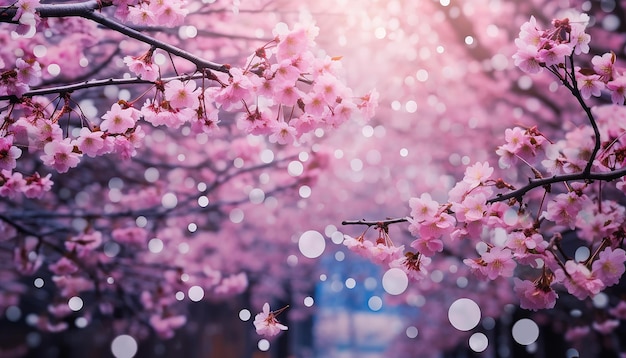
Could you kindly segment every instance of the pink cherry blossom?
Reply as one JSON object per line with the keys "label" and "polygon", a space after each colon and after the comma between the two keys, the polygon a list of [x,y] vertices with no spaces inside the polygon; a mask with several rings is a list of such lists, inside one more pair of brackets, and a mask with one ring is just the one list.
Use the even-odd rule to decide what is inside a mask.
{"label": "pink cherry blossom", "polygon": [[599,253],[599,258],[593,262],[591,274],[601,280],[605,286],[611,286],[617,284],[624,273],[626,269],[624,264],[626,261],[626,252],[620,248],[614,250],[610,247],[607,247]]}
{"label": "pink cherry blossom", "polygon": [[580,75],[577,79],[579,89],[583,98],[588,99],[593,96],[598,97],[601,95],[601,91],[605,88],[605,84],[600,80],[600,75],[595,74],[591,75]]}
{"label": "pink cherry blossom", "polygon": [[483,271],[489,279],[496,279],[498,276],[509,277],[513,276],[514,269],[517,265],[513,258],[511,251],[508,248],[494,247],[482,254],[482,259],[484,263]]}
{"label": "pink cherry blossom", "polygon": [[550,309],[554,307],[558,296],[554,290],[549,287],[549,285],[539,285],[533,282],[526,280],[522,280],[516,277],[514,279],[514,290],[520,300],[520,307],[524,309],[534,310],[535,311],[541,309]]}
{"label": "pink cherry blossom", "polygon": [[159,314],[155,314],[150,317],[149,323],[155,331],[159,337],[166,339],[173,338],[175,330],[184,325],[187,321],[186,316],[180,315],[164,316]]}
{"label": "pink cherry blossom", "polygon": [[51,174],[47,174],[45,177],[41,177],[39,173],[35,173],[30,176],[25,178],[26,184],[23,190],[24,195],[28,198],[42,198],[45,193],[49,191],[52,187],[53,183],[51,179]]}
{"label": "pink cherry blossom", "polygon": [[48,266],[51,272],[56,275],[67,275],[72,274],[78,271],[78,268],[74,262],[66,257],[62,257],[55,263]]}
{"label": "pink cherry blossom", "polygon": [[593,329],[602,334],[607,335],[614,331],[620,324],[620,320],[611,319],[607,319],[599,323],[598,321],[597,321],[592,324]]}
{"label": "pink cherry blossom", "polygon": [[269,137],[270,141],[275,142],[279,144],[292,144],[296,138],[297,132],[296,128],[295,128],[286,122],[283,121],[279,122],[274,122],[271,127],[273,132]]}
{"label": "pink cherry blossom", "polygon": [[196,87],[195,81],[191,81],[183,82],[179,80],[173,80],[165,84],[165,92],[164,90],[165,99],[170,102],[170,105],[175,109],[187,108],[194,109],[198,108],[199,104],[199,99],[198,99],[201,89]]}
{"label": "pink cherry blossom", "polygon": [[122,109],[119,103],[115,103],[110,107],[112,108],[101,117],[105,120],[100,124],[100,128],[104,131],[107,131],[108,133],[119,134],[125,133],[129,129],[134,127],[136,120],[135,116],[136,116],[131,108]]}
{"label": "pink cherry blossom", "polygon": [[429,193],[424,193],[418,198],[409,198],[409,205],[411,209],[411,213],[410,214],[413,219],[418,222],[433,219],[437,213],[439,209],[439,203],[433,200]]}
{"label": "pink cherry blossom", "polygon": [[611,99],[614,104],[623,105],[626,97],[626,76],[621,75],[606,83],[606,87],[611,93]]}
{"label": "pink cherry blossom", "polygon": [[563,283],[569,293],[582,300],[587,297],[595,295],[605,288],[605,284],[601,280],[594,276],[588,268],[583,264],[568,260],[565,264],[565,270],[561,269],[558,269],[554,272],[556,280]]}
{"label": "pink cherry blossom", "polygon": [[147,242],[148,234],[145,229],[136,227],[131,227],[129,228],[122,228],[113,230],[111,234],[113,239],[121,244],[125,244],[133,246],[143,247]]}
{"label": "pink cherry blossom", "polygon": [[396,259],[389,263],[389,268],[399,268],[403,270],[407,275],[411,279],[415,281],[419,281],[427,277],[429,272],[426,267],[431,264],[432,260],[431,258],[422,255],[418,253],[407,252],[403,257]]}
{"label": "pink cherry blossom", "polygon": [[270,309],[269,303],[265,303],[263,306],[263,311],[256,315],[253,323],[255,327],[257,334],[264,336],[271,337],[276,335],[282,331],[288,330],[288,327],[278,322],[275,316],[276,312],[271,312]]}
{"label": "pink cherry blossom", "polygon": [[421,236],[411,242],[410,246],[422,254],[426,256],[433,256],[435,253],[443,251],[444,246],[443,241],[438,238],[434,237],[425,236]]}
{"label": "pink cherry blossom", "polygon": [[156,64],[152,62],[152,51],[149,51],[145,54],[137,57],[129,56],[124,57],[124,63],[128,66],[130,71],[134,73],[139,77],[144,80],[149,81],[155,81],[159,76],[159,68]]}
{"label": "pink cherry blossom", "polygon": [[84,154],[91,157],[95,157],[102,154],[102,150],[104,146],[104,141],[103,137],[104,133],[100,131],[96,131],[92,132],[88,127],[82,127],[79,133],[79,136],[76,141],[76,144],[79,150]]}
{"label": "pink cherry blossom", "polygon": [[41,156],[43,163],[48,166],[52,167],[60,173],[64,173],[78,165],[80,161],[81,154],[74,152],[74,145],[69,138],[66,138],[61,141],[55,141],[47,143],[44,148],[45,154]]}
{"label": "pink cherry blossom", "polygon": [[10,135],[5,137],[0,137],[0,170],[11,170],[16,167],[16,160],[22,155],[22,150],[17,147],[13,145],[14,135]]}
{"label": "pink cherry blossom", "polygon": [[477,186],[486,181],[490,178],[494,171],[494,169],[486,162],[479,162],[475,164],[466,168],[463,180],[468,183],[472,186]]}
{"label": "pink cherry blossom", "polygon": [[601,56],[596,55],[592,58],[591,63],[592,61],[594,71],[600,76],[600,80],[604,82],[608,82],[613,78],[615,69],[614,67],[615,59],[615,53],[606,53]]}
{"label": "pink cherry blossom", "polygon": [[16,13],[12,20],[14,21],[18,21],[21,23],[25,23],[24,19],[28,17],[29,14],[31,17],[35,16],[36,8],[40,6],[40,0],[18,0],[14,5],[17,9]]}

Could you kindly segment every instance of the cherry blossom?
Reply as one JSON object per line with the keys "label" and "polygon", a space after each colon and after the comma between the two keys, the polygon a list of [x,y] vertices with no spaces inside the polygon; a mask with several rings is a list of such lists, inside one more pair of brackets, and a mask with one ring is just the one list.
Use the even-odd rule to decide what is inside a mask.
{"label": "cherry blossom", "polygon": [[44,164],[52,167],[60,173],[65,173],[71,168],[76,167],[80,161],[81,154],[74,152],[74,145],[69,138],[65,138],[64,140],[51,142],[47,143],[44,148],[45,155],[40,156]]}
{"label": "cherry blossom", "polygon": [[111,107],[111,109],[105,113],[102,117],[104,119],[100,125],[101,129],[110,133],[119,134],[123,134],[129,129],[134,127],[136,122],[136,115],[133,109],[129,108],[123,109],[119,103],[114,103]]}
{"label": "cherry blossom", "polygon": [[257,334],[270,337],[274,336],[280,333],[281,331],[288,330],[288,327],[278,322],[275,316],[282,312],[284,308],[276,312],[270,311],[270,307],[268,303],[263,304],[263,310],[255,316],[254,324]]}
{"label": "cherry blossom", "polygon": [[618,249],[612,250],[609,246],[607,248],[601,251],[597,260],[592,263],[592,275],[599,278],[605,286],[611,286],[617,284],[626,269],[624,264],[626,261],[626,252],[622,249]]}

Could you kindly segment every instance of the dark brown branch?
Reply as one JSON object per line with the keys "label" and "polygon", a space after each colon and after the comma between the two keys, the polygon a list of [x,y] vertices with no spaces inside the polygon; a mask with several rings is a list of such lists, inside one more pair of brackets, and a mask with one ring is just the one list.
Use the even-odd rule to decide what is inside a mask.
{"label": "dark brown branch", "polygon": [[[143,80],[137,76],[132,78],[114,79],[113,78],[89,81],[61,86],[31,90],[23,94],[22,97],[29,97],[53,94],[66,93],[88,88],[112,85],[141,84],[154,84],[154,82]],[[161,79],[166,82],[177,79],[194,79],[201,78],[202,74],[197,74],[193,75],[182,75]],[[4,96],[0,96],[0,100],[6,100],[17,99],[17,97],[10,95],[6,95]]]}
{"label": "dark brown branch", "polygon": [[408,222],[408,218],[404,217],[405,218],[396,218],[383,220],[369,221],[363,219],[361,220],[348,220],[342,221],[342,225],[356,225],[379,226],[386,226],[392,224],[403,222]]}
{"label": "dark brown branch", "polygon": [[[44,5],[39,6],[36,10],[40,17],[44,18],[55,17],[81,17],[98,23],[110,29],[145,43],[187,60],[195,64],[200,69],[204,68],[226,73],[229,73],[228,66],[216,63],[203,59],[177,47],[168,44],[146,35],[138,31],[102,14],[100,11],[103,6],[109,5],[110,2],[99,2],[94,0],[79,3]],[[17,9],[13,8],[5,8],[6,10],[0,18],[0,22],[9,22],[15,15]]]}
{"label": "dark brown branch", "polygon": [[491,203],[503,201],[513,198],[519,198],[534,188],[559,182],[578,181],[593,181],[591,180],[611,181],[626,176],[626,167],[614,171],[601,173],[587,173],[583,172],[571,174],[557,175],[549,178],[537,179],[529,179],[529,184],[511,192],[504,194],[500,194],[494,198],[488,200],[487,203]]}

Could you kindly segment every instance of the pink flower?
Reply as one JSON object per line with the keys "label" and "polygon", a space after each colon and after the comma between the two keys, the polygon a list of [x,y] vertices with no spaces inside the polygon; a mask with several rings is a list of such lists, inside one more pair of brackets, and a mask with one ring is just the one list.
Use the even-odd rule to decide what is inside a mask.
{"label": "pink flower", "polygon": [[421,254],[417,253],[407,252],[404,256],[393,261],[389,265],[390,268],[399,268],[403,270],[407,275],[411,279],[418,281],[428,276],[428,271],[425,267],[431,263],[432,259]]}
{"label": "pink flower", "polygon": [[427,220],[433,220],[439,208],[439,203],[433,200],[429,193],[424,193],[418,198],[409,198],[409,205],[411,209],[410,215],[414,220],[419,222]]}
{"label": "pink flower", "polygon": [[195,109],[199,107],[199,99],[200,89],[196,87],[196,82],[191,80],[185,83],[179,80],[172,80],[166,84],[164,94],[166,99],[174,109],[188,108]]}
{"label": "pink flower", "polygon": [[50,191],[53,183],[51,179],[51,174],[48,174],[44,177],[40,177],[39,173],[35,173],[26,179],[26,185],[23,191],[25,196],[29,198],[42,198],[45,193],[46,192]]}
{"label": "pink flower", "polygon": [[78,268],[74,262],[66,257],[63,257],[55,263],[48,266],[48,267],[52,273],[59,276],[72,274],[78,271]]}
{"label": "pink flower", "polygon": [[32,237],[27,237],[22,244],[14,248],[13,264],[14,264],[16,270],[25,275],[31,275],[35,273],[43,263],[43,256],[37,253],[37,247],[40,243],[39,239]]}
{"label": "pink flower", "polygon": [[600,77],[600,81],[607,82],[613,78],[614,72],[615,54],[611,52],[612,53],[606,53],[601,56],[594,56],[591,61],[593,65],[593,69]]}
{"label": "pink flower", "polygon": [[324,99],[326,103],[331,104],[335,103],[338,97],[341,97],[341,90],[339,86],[338,79],[334,76],[330,74],[323,74],[317,78],[313,86],[312,91],[313,93],[321,95]]}
{"label": "pink flower", "polygon": [[477,186],[489,179],[495,170],[486,162],[481,163],[479,162],[471,166],[466,168],[464,176],[463,181],[468,182],[472,187]]}
{"label": "pink flower", "polygon": [[17,9],[16,13],[12,20],[14,21],[18,21],[23,24],[26,23],[25,18],[34,18],[36,12],[36,8],[40,6],[40,0],[18,0],[14,5]]}
{"label": "pink flower", "polygon": [[146,244],[148,235],[147,231],[145,229],[137,227],[132,227],[130,228],[125,228],[117,229],[113,230],[111,234],[113,239],[119,243],[142,247]]}
{"label": "pink flower", "polygon": [[368,240],[364,240],[363,235],[361,235],[355,238],[346,235],[344,238],[343,244],[350,250],[364,257],[368,257],[369,249],[373,246],[372,242]]}
{"label": "pink flower", "polygon": [[278,103],[282,105],[289,106],[293,106],[297,104],[298,100],[305,96],[294,84],[287,84],[282,86],[277,86],[274,90],[274,100]]}
{"label": "pink flower", "polygon": [[276,314],[280,313],[282,309],[278,311],[278,313],[270,312],[270,307],[268,303],[263,304],[263,311],[257,314],[253,323],[255,327],[257,334],[269,337],[274,336],[284,330],[288,330],[288,327],[279,323],[275,317]]}
{"label": "pink flower", "polygon": [[590,333],[590,327],[588,326],[575,326],[568,329],[565,334],[565,338],[567,341],[574,342],[578,341],[583,337]]}
{"label": "pink flower", "polygon": [[271,127],[273,131],[269,138],[271,142],[275,142],[279,144],[290,144],[294,142],[297,132],[295,128],[291,126],[287,123],[283,121],[279,122],[275,122]]}
{"label": "pink flower", "polygon": [[156,17],[152,10],[149,7],[147,3],[142,3],[135,6],[129,6],[128,11],[127,20],[135,24],[144,26],[148,26],[158,24]]}
{"label": "pink flower", "polygon": [[182,0],[170,0],[166,1],[150,1],[150,10],[155,14],[156,18],[156,23],[164,26],[171,27],[179,25],[183,23],[185,17],[188,13],[188,10],[183,8],[185,2]]}
{"label": "pink flower", "polygon": [[240,293],[244,291],[248,286],[248,279],[245,273],[242,273],[230,275],[230,276],[223,278],[219,285],[214,288],[214,294],[221,296],[226,296],[235,295]]}
{"label": "pink flower", "polygon": [[516,266],[516,263],[513,259],[511,251],[507,248],[494,247],[482,254],[482,259],[485,265],[482,270],[488,278],[492,280],[496,279],[498,276],[509,277],[513,276],[514,270]]}
{"label": "pink flower", "polygon": [[123,134],[129,129],[134,127],[136,119],[133,109],[129,108],[125,109],[122,109],[119,103],[114,103],[109,111],[108,111],[101,117],[105,120],[99,125],[101,129],[110,133],[119,134]]}
{"label": "pink flower", "polygon": [[605,287],[604,283],[590,272],[585,265],[569,260],[565,264],[565,271],[562,269],[558,269],[554,272],[556,280],[563,283],[569,293],[581,300],[597,294]]}
{"label": "pink flower", "polygon": [[74,152],[74,145],[71,143],[69,138],[66,138],[61,141],[53,141],[46,144],[44,148],[45,154],[40,157],[45,165],[55,168],[60,173],[65,173],[71,168],[76,167],[80,161],[81,154]]}
{"label": "pink flower", "polygon": [[626,301],[622,300],[616,306],[609,310],[609,313],[616,318],[624,320],[625,318],[626,320]]}
{"label": "pink flower", "polygon": [[622,105],[626,96],[626,76],[622,75],[609,82],[607,82],[606,87],[611,93],[611,99],[614,104]]}
{"label": "pink flower", "polygon": [[521,308],[535,311],[539,309],[550,309],[554,307],[558,296],[554,290],[553,291],[549,285],[550,284],[544,285],[526,280],[522,280],[516,277],[514,279],[514,290],[520,300],[520,306]]}
{"label": "pink flower", "polygon": [[186,323],[186,316],[183,315],[169,316],[166,317],[160,314],[155,314],[150,317],[149,323],[155,331],[160,338],[167,339],[174,337],[174,331],[182,326]]}
{"label": "pink flower", "polygon": [[559,44],[553,45],[548,48],[544,48],[539,50],[537,56],[538,61],[545,63],[546,66],[558,65],[564,63],[566,57],[570,55],[572,51],[571,45],[562,43],[563,44]]}
{"label": "pink flower", "polygon": [[375,111],[378,106],[379,94],[375,89],[369,93],[364,96],[360,97],[361,102],[356,106],[361,110],[363,117],[367,120],[371,119],[375,115]]}
{"label": "pink flower", "polygon": [[397,247],[385,244],[386,243],[378,243],[369,247],[368,248],[368,256],[374,263],[383,264],[388,264],[393,261],[401,257],[404,249],[404,246]]}
{"label": "pink flower", "polygon": [[305,28],[298,28],[300,29],[295,29],[288,33],[283,35],[279,35],[279,42],[277,46],[277,51],[276,58],[280,61],[297,57],[301,55],[307,48],[309,44],[309,39],[307,31]]}
{"label": "pink flower", "polygon": [[88,156],[93,157],[102,154],[102,150],[104,146],[103,132],[99,131],[92,132],[88,127],[82,127],[79,133],[79,136],[76,141],[76,145],[80,151]]}
{"label": "pink flower", "polygon": [[28,85],[36,85],[41,77],[41,68],[39,63],[35,61],[26,61],[21,58],[16,59],[17,76],[17,80]]}
{"label": "pink flower", "polygon": [[488,210],[487,199],[485,195],[481,193],[476,194],[478,195],[468,195],[463,201],[460,206],[460,211],[458,215],[459,220],[469,222],[481,220],[484,216],[484,215]]}
{"label": "pink flower", "polygon": [[538,51],[536,47],[532,45],[526,45],[521,43],[519,39],[516,39],[515,42],[518,46],[518,50],[513,56],[515,66],[519,67],[522,71],[531,74],[538,73],[542,70],[541,62],[538,58]]}
{"label": "pink flower", "polygon": [[274,74],[273,80],[280,84],[282,86],[293,86],[296,82],[300,75],[300,70],[296,67],[292,63],[291,59],[285,59],[279,63],[272,66],[272,70]]}
{"label": "pink flower", "polygon": [[595,321],[592,325],[593,329],[602,334],[607,335],[614,331],[615,328],[619,326],[620,322],[619,320],[611,319],[607,319],[602,322],[599,322]]}
{"label": "pink flower", "polygon": [[600,252],[597,260],[592,263],[592,275],[601,280],[605,286],[611,286],[617,284],[626,269],[624,263],[626,260],[626,253],[621,247],[614,250],[609,247]]}
{"label": "pink flower", "polygon": [[559,194],[552,200],[547,203],[547,210],[543,212],[543,217],[548,220],[552,221],[558,225],[566,225],[573,229],[576,225],[576,218],[578,213],[582,210],[583,204],[587,202],[587,196],[579,196],[576,192],[572,191],[573,192]]}
{"label": "pink flower", "polygon": [[206,97],[215,101],[218,107],[221,107],[225,110],[233,110],[241,105],[240,101],[252,96],[255,88],[255,86],[250,77],[246,76],[240,68],[233,68],[229,70],[231,77],[228,78],[229,84],[222,88],[210,87],[205,90],[205,97]]}
{"label": "pink flower", "polygon": [[422,236],[412,241],[410,246],[415,249],[419,252],[426,256],[433,256],[437,252],[443,251],[444,244],[439,238],[426,236]]}
{"label": "pink flower", "polygon": [[13,146],[13,137],[14,136],[10,135],[5,137],[0,137],[0,170],[11,170],[16,167],[16,160],[22,155],[22,150],[15,146]]}
{"label": "pink flower", "polygon": [[152,62],[152,52],[148,51],[147,53],[141,56],[137,57],[128,56],[124,57],[124,63],[128,66],[130,71],[134,73],[139,77],[144,80],[149,81],[155,81],[159,76],[159,67]]}
{"label": "pink flower", "polygon": [[352,116],[357,110],[356,105],[349,101],[345,100],[333,108],[333,115],[329,118],[327,122],[334,128],[335,128],[349,120]]}
{"label": "pink flower", "polygon": [[600,79],[600,75],[595,74],[591,75],[581,75],[577,79],[578,86],[582,97],[588,100],[591,96],[600,97],[601,93],[605,86],[604,83]]}
{"label": "pink flower", "polygon": [[70,252],[75,252],[80,257],[84,257],[90,254],[102,244],[102,233],[98,231],[95,231],[91,233],[85,233],[72,237],[65,242],[65,248]]}

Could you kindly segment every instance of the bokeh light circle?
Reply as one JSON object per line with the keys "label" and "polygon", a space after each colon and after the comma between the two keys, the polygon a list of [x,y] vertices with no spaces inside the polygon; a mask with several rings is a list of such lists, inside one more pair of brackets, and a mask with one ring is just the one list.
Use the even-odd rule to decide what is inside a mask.
{"label": "bokeh light circle", "polygon": [[518,343],[522,345],[529,345],[535,342],[539,335],[539,327],[535,322],[530,319],[525,318],[519,320],[513,325],[512,330],[512,335],[514,340]]}
{"label": "bokeh light circle", "polygon": [[264,351],[268,351],[270,347],[270,342],[266,339],[261,339],[260,341],[259,339],[258,346],[259,350]]}
{"label": "bokeh light circle", "polygon": [[384,273],[382,280],[382,285],[384,290],[391,295],[398,295],[403,293],[407,289],[408,285],[408,277],[406,273],[402,270],[398,268],[391,268]]}
{"label": "bokeh light circle", "polygon": [[369,298],[368,303],[368,307],[373,311],[379,311],[382,307],[383,302],[381,298],[377,296],[373,296]]}
{"label": "bokeh light circle", "polygon": [[243,309],[239,312],[239,316],[240,320],[244,321],[248,321],[251,317],[251,312],[247,309]]}
{"label": "bokeh light circle", "polygon": [[138,349],[138,345],[136,340],[132,336],[128,335],[119,335],[112,341],[111,346],[111,350],[113,355],[117,358],[130,358],[134,357]]}
{"label": "bokeh light circle", "polygon": [[472,350],[476,352],[482,352],[487,349],[488,345],[488,339],[486,335],[482,333],[478,332],[469,337],[469,345]]}
{"label": "bokeh light circle", "polygon": [[460,298],[452,303],[448,311],[448,318],[453,327],[461,331],[468,331],[477,326],[480,320],[481,316],[480,308],[476,302],[468,298]]}
{"label": "bokeh light circle", "polygon": [[317,258],[324,252],[326,243],[324,238],[322,234],[314,230],[310,230],[303,233],[300,237],[298,242],[299,250],[305,257],[310,258]]}

